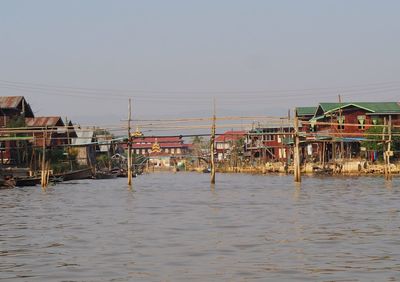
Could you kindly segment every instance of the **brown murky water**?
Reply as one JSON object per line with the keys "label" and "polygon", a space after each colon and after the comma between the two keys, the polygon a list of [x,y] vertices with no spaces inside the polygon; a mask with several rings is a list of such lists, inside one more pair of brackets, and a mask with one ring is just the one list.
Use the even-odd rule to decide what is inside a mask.
{"label": "brown murky water", "polygon": [[91,180],[60,184],[42,192],[40,187],[0,190],[0,280],[11,281],[291,281],[400,281],[400,178],[395,178],[391,184],[378,177],[321,178],[304,177],[301,187],[294,185],[291,176],[258,176],[234,174],[217,175],[217,184],[211,189],[208,174],[182,173],[175,174],[157,173],[136,177],[133,190],[126,189],[126,179],[108,180]]}

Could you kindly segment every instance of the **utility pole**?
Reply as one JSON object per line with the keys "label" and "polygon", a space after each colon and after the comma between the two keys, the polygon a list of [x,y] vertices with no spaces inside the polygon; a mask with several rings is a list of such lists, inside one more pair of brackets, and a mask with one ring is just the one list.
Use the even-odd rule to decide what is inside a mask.
{"label": "utility pole", "polygon": [[213,115],[211,132],[210,143],[210,156],[211,174],[211,184],[215,184],[215,165],[214,158],[215,140],[216,122],[216,112],[215,103],[215,99],[214,97],[213,104]]}
{"label": "utility pole", "polygon": [[132,184],[132,165],[131,146],[132,148],[131,139],[131,100],[129,97],[128,112],[128,148],[127,159],[128,163],[127,166],[128,172],[127,170],[128,181],[128,185],[131,186]]}

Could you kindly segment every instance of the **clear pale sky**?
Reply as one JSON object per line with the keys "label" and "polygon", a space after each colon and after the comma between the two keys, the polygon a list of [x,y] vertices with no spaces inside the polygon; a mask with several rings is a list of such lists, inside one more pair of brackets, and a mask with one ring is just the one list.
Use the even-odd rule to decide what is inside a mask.
{"label": "clear pale sky", "polygon": [[216,97],[218,115],[286,115],[287,109],[297,106],[314,105],[320,101],[337,101],[338,94],[342,94],[345,101],[400,101],[400,1],[336,0],[293,1],[241,0],[183,0],[103,1],[97,0],[71,1],[11,0],[0,2],[0,92],[2,96],[25,95],[37,115],[56,115],[67,116],[76,122],[114,124],[127,117],[127,97],[134,99],[134,118],[166,118],[185,116],[209,116],[212,111],[212,98]]}

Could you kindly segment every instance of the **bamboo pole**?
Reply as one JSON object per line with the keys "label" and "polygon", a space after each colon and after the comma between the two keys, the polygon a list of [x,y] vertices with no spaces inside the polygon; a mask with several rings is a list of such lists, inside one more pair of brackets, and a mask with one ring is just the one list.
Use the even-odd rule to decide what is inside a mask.
{"label": "bamboo pole", "polygon": [[43,151],[42,157],[41,170],[41,184],[42,188],[46,188],[47,187],[46,178],[46,138],[47,132],[45,131],[43,131]]}
{"label": "bamboo pole", "polygon": [[294,116],[294,181],[297,182],[301,182],[301,176],[300,163],[299,146],[299,142],[298,123],[298,118],[296,114]]}
{"label": "bamboo pole", "polygon": [[66,125],[67,141],[67,146],[68,158],[70,166],[70,171],[74,170],[73,169],[73,164],[71,159],[71,155],[70,138],[69,130],[68,119],[69,118],[65,117],[65,123],[66,121],[65,127]]}
{"label": "bamboo pole", "polygon": [[127,169],[128,169],[127,173],[128,181],[128,185],[131,186],[132,184],[132,159],[131,152],[132,148],[131,139],[131,116],[131,100],[129,97],[128,112],[128,145],[127,162],[128,160]]}
{"label": "bamboo pole", "polygon": [[214,158],[215,140],[216,121],[216,119],[215,100],[214,98],[213,104],[214,108],[213,113],[212,125],[211,129],[210,148],[210,157],[211,175],[211,184],[215,184],[215,163]]}
{"label": "bamboo pole", "polygon": [[382,141],[383,151],[384,167],[384,171],[385,179],[388,179],[388,175],[387,158],[386,140],[386,131],[387,121],[385,116],[384,119],[384,125],[382,135]]}
{"label": "bamboo pole", "polygon": [[392,124],[391,115],[389,115],[388,122],[388,141],[386,155],[386,172],[387,170],[386,180],[391,180],[392,177],[391,172],[390,156],[391,154],[391,144],[392,140],[391,131]]}

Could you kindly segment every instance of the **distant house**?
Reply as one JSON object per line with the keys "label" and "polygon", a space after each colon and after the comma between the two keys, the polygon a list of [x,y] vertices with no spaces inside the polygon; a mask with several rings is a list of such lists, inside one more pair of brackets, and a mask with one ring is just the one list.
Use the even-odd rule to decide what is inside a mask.
{"label": "distant house", "polygon": [[144,137],[134,137],[131,139],[133,152],[137,155],[142,155],[146,156],[150,155],[154,153],[164,153],[171,156],[180,156],[186,154],[189,147],[187,143],[186,145],[181,137],[148,137],[142,136]]}
{"label": "distant house", "polygon": [[271,162],[280,161],[285,162],[290,155],[290,143],[292,142],[291,133],[293,131],[293,127],[287,124],[277,125],[272,124],[270,125],[259,126],[249,131],[246,136],[245,146],[246,156],[252,159],[260,159]]}
{"label": "distant house", "polygon": [[30,106],[27,102],[23,96],[0,96],[0,127],[8,127],[15,123],[20,117],[23,122],[23,118],[33,118],[34,114]]}
{"label": "distant house", "polygon": [[73,149],[77,151],[77,162],[81,165],[94,166],[96,162],[96,147],[95,132],[93,128],[82,128],[78,126],[74,127],[76,133],[76,137],[72,139],[72,143]]}
{"label": "distant house", "polygon": [[46,140],[46,146],[59,146],[66,145],[71,143],[71,139],[77,137],[75,130],[71,130],[71,126],[69,132],[68,131],[61,117],[57,116],[49,116],[45,117],[25,118],[26,127],[32,130],[32,134],[34,138],[34,146],[39,147],[43,147],[44,133]]}
{"label": "distant house", "polygon": [[310,127],[310,125],[303,122],[309,122],[314,116],[316,112],[317,108],[318,107],[297,107],[295,110],[295,114],[298,118],[300,127],[300,131],[309,131]]}
{"label": "distant house", "polygon": [[[27,117],[33,118],[34,116],[32,109],[23,96],[0,96],[0,128],[7,128],[24,127],[25,125],[24,119]],[[2,131],[0,134],[1,139],[0,144],[0,154],[1,164],[16,165],[23,163],[26,165],[27,157],[23,158],[22,147],[27,147],[31,138],[22,134],[6,132]]]}
{"label": "distant house", "polygon": [[232,150],[236,145],[237,147],[237,142],[242,139],[246,136],[246,131],[228,131],[218,136],[215,140],[217,156],[217,159],[220,161],[228,159],[230,157]]}

